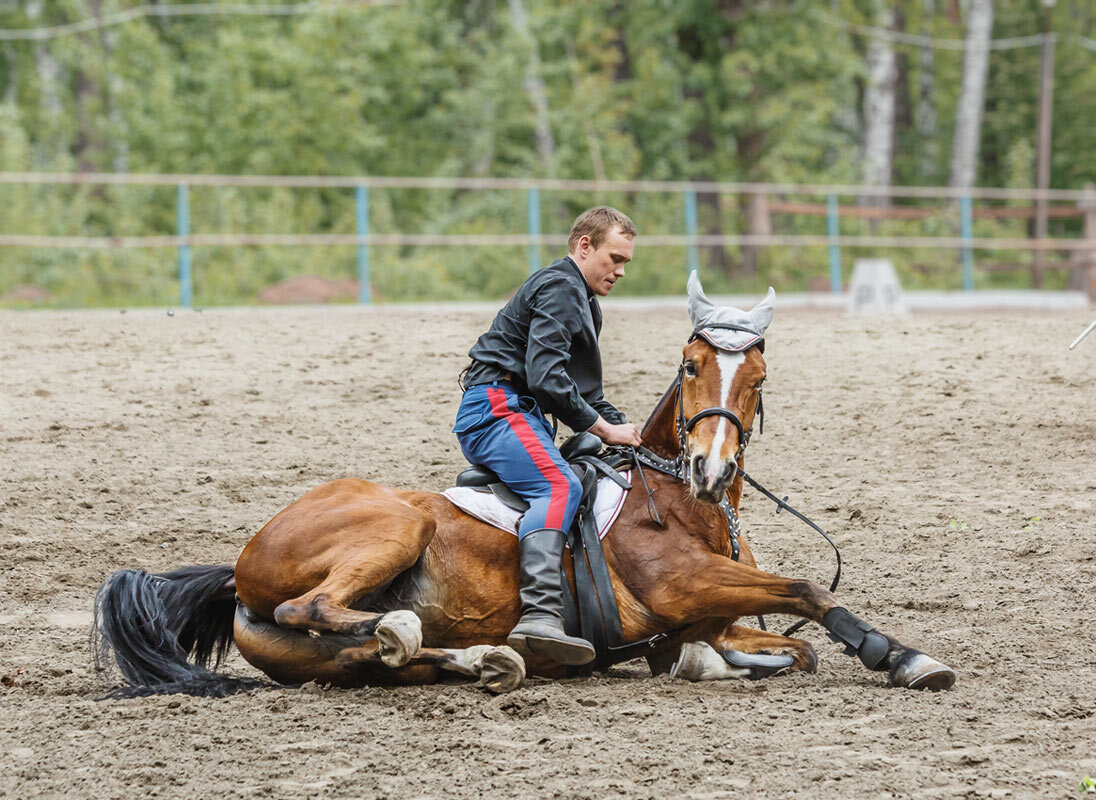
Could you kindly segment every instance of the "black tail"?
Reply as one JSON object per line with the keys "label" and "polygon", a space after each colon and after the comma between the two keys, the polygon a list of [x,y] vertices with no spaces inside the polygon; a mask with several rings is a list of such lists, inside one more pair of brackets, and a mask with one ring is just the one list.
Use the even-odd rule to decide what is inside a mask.
{"label": "black tail", "polygon": [[218,667],[232,643],[232,623],[236,605],[229,583],[234,571],[231,566],[191,566],[167,573],[153,575],[141,570],[121,570],[108,577],[95,596],[92,646],[97,670],[109,669],[112,662],[128,685],[113,691],[107,697],[126,697],[180,693],[204,696],[224,696],[267,685],[259,680],[217,674],[207,667]]}

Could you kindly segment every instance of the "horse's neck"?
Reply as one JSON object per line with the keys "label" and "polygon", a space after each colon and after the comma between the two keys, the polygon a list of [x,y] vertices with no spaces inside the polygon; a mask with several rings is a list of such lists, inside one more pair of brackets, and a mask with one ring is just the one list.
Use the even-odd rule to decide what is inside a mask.
{"label": "horse's neck", "polygon": [[673,460],[681,453],[675,424],[680,386],[676,380],[662,396],[648,419],[641,432],[644,446],[660,457]]}
{"label": "horse's neck", "polygon": [[[660,457],[671,460],[676,459],[681,453],[677,430],[678,403],[680,384],[675,380],[660,399],[644,426],[641,433],[644,446]],[[731,504],[737,511],[743,488],[743,481],[740,475],[736,476],[726,494]],[[744,468],[744,458],[739,458],[739,472]]]}

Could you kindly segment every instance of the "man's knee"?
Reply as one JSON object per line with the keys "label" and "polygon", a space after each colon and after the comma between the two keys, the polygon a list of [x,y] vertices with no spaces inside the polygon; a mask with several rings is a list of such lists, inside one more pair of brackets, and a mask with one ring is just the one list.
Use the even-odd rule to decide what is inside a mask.
{"label": "man's knee", "polygon": [[581,482],[573,470],[568,466],[560,470],[566,479],[567,487],[567,499],[566,503],[568,516],[572,518],[577,511],[582,496],[583,488]]}

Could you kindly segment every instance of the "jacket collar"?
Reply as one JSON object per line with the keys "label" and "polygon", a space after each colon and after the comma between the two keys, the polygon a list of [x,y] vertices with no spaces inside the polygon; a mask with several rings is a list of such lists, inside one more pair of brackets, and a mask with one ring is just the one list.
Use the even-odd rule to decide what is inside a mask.
{"label": "jacket collar", "polygon": [[570,256],[566,256],[561,262],[569,265],[581,279],[586,290],[588,300],[594,298],[596,295],[588,283],[585,277],[578,266]]}

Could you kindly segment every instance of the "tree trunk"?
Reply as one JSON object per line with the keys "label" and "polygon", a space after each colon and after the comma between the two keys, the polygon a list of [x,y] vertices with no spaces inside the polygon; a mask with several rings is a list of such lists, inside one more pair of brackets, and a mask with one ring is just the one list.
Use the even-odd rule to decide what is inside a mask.
{"label": "tree trunk", "polygon": [[[32,157],[36,167],[56,167],[67,144],[53,136],[64,115],[64,106],[61,95],[62,69],[45,44],[37,43],[34,47],[34,63],[40,99],[38,115],[46,123],[32,138]],[[32,27],[43,25],[43,0],[27,0],[24,9],[25,16]]]}
{"label": "tree trunk", "polygon": [[[88,172],[96,171],[103,162],[103,144],[101,126],[99,122],[105,114],[105,102],[103,86],[96,67],[101,67],[102,49],[100,49],[99,58],[83,58],[74,76],[76,99],[76,118],[77,126],[73,150],[77,171]],[[88,0],[87,5],[92,17],[98,19],[101,14],[101,0]],[[102,45],[101,29],[99,39]]]}
{"label": "tree trunk", "polygon": [[[890,186],[893,169],[893,148],[897,70],[894,49],[890,41],[879,38],[872,38],[866,57],[868,76],[864,99],[864,135],[863,148],[864,162],[863,183],[868,186]],[[876,26],[892,29],[894,25],[894,12],[884,0],[875,0],[874,22]],[[863,201],[872,205],[889,205],[887,198],[872,198]]]}
{"label": "tree trunk", "polygon": [[[599,181],[606,181],[606,176],[599,139],[593,126],[588,116],[583,115],[583,127],[595,179]],[[582,90],[579,74],[580,67],[574,45],[570,37],[565,37],[564,42],[574,95],[577,98],[581,96]]]}
{"label": "tree trunk", "polygon": [[[913,103],[910,86],[910,55],[901,48],[895,52],[895,109],[891,149],[893,161],[901,151],[899,144],[904,134],[913,128]],[[905,15],[897,9],[894,15],[895,31],[904,32],[906,28]],[[900,168],[895,164],[892,168],[892,181]]]}
{"label": "tree trunk", "polygon": [[[771,219],[769,212],[767,195],[763,193],[752,193],[747,196],[746,218],[748,235],[765,236],[772,234]],[[763,248],[754,246],[743,246],[742,251],[742,274],[749,276],[756,275],[758,271],[760,254]]]}
{"label": "tree trunk", "polygon": [[961,91],[956,112],[956,124],[951,157],[949,183],[953,187],[969,187],[974,185],[976,178],[981,126],[985,100],[985,88],[989,57],[989,41],[993,20],[993,0],[971,0],[969,9]]}
{"label": "tree trunk", "polygon": [[538,153],[548,175],[553,175],[556,149],[550,122],[549,106],[545,84],[540,75],[541,68],[537,43],[530,30],[528,19],[522,0],[508,0],[515,31],[528,50],[528,57],[524,85],[535,111],[535,139]]}
{"label": "tree trunk", "polygon": [[[935,184],[934,178],[939,151],[937,140],[937,111],[935,103],[935,49],[930,45],[923,45],[919,53],[919,95],[915,119],[915,123],[919,141],[918,172],[922,183]],[[921,30],[922,35],[927,37],[932,35],[931,21],[935,13],[935,0],[923,0],[923,22]]]}
{"label": "tree trunk", "polygon": [[[712,236],[723,235],[720,195],[711,193],[697,193],[698,228],[702,234]],[[723,272],[729,277],[734,277],[734,266],[727,260],[725,247],[720,244],[702,246],[700,250],[707,268]],[[688,137],[690,149],[703,160],[709,159],[716,146],[709,129],[705,124],[691,131]],[[689,180],[701,182],[716,180],[715,176],[703,169],[693,169],[689,175]],[[686,96],[691,95],[691,90],[686,89]]]}

